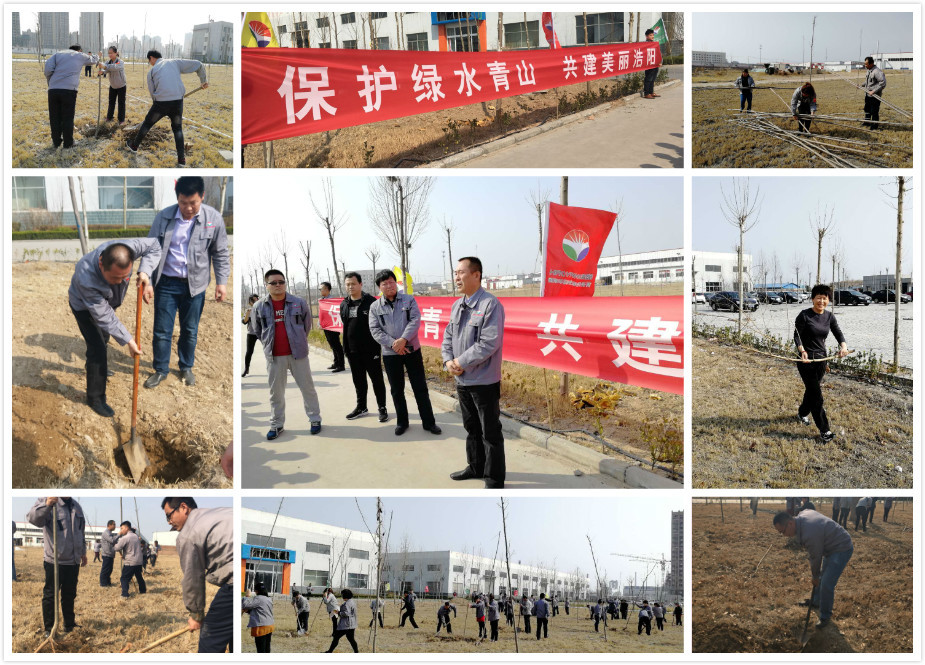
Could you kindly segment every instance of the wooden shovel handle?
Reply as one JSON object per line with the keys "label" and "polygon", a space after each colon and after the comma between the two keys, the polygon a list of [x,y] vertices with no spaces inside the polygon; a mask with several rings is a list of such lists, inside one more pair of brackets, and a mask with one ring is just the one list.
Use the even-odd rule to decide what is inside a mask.
{"label": "wooden shovel handle", "polygon": [[136,652],[137,653],[145,653],[156,647],[184,634],[190,631],[189,627],[185,627],[157,640]]}
{"label": "wooden shovel handle", "polygon": [[[134,355],[133,381],[132,404],[131,427],[134,434],[137,424],[137,413],[138,389],[140,362],[140,356]],[[135,342],[140,347],[140,340],[142,316],[143,293],[144,287],[144,283],[138,283],[138,289],[136,311],[136,319]]]}

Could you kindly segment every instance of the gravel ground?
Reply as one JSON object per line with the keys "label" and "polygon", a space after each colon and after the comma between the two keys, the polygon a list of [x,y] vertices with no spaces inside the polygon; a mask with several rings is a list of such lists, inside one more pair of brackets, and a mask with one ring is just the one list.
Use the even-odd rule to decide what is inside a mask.
{"label": "gravel ground", "polygon": [[[881,355],[887,361],[892,361],[894,312],[892,302],[889,306],[874,303],[868,306],[838,306],[835,310],[836,317],[848,343],[849,348],[867,352],[871,351]],[[774,305],[760,304],[757,311],[743,315],[743,325],[749,332],[762,333],[766,330],[785,339],[792,338],[794,321],[801,310],[809,307],[808,303],[800,304]],[[907,303],[900,306],[900,365],[911,368],[913,362],[913,303]],[[708,305],[697,304],[693,314],[699,322],[716,326],[733,327],[737,324],[737,314],[725,311],[713,312]],[[830,335],[828,342],[831,347],[838,345]]]}

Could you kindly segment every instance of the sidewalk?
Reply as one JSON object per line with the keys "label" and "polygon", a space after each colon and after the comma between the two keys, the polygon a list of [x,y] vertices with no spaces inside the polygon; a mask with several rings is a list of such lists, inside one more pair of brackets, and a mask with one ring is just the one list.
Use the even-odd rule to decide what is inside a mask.
{"label": "sidewalk", "polygon": [[[430,391],[438,425],[443,429],[443,435],[435,436],[421,429],[412,393],[407,391],[411,427],[400,437],[394,436],[395,416],[386,381],[389,422],[379,424],[371,387],[369,393],[370,414],[349,422],[344,416],[355,406],[355,394],[349,369],[335,374],[324,368],[331,364],[330,356],[311,349],[310,362],[321,405],[323,428],[319,435],[311,436],[300,393],[291,377],[287,387],[285,432],[273,442],[264,438],[269,427],[269,393],[264,362],[258,347],[251,364],[251,373],[241,380],[242,418],[242,487],[247,489],[264,488],[403,488],[483,489],[482,480],[452,481],[449,474],[465,467],[465,433],[460,416],[450,408],[452,401]],[[505,433],[507,473],[506,487],[521,489],[564,489],[615,488],[628,486],[615,478],[564,458],[535,444]]]}

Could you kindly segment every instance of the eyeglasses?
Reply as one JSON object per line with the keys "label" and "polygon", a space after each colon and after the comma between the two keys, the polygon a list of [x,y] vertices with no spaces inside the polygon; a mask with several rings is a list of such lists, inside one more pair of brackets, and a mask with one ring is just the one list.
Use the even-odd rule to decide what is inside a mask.
{"label": "eyeglasses", "polygon": [[166,519],[168,523],[171,523],[172,515],[176,513],[179,508],[179,505],[178,508],[171,511],[172,512],[166,513]]}
{"label": "eyeglasses", "polygon": [[274,281],[271,281],[266,284],[273,286],[283,285],[286,283],[285,280],[278,280]]}

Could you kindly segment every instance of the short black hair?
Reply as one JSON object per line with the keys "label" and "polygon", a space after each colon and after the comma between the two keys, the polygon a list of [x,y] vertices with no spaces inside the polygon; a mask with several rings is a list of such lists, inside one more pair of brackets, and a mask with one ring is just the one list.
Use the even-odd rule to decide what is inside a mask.
{"label": "short black hair", "polygon": [[775,527],[781,524],[785,524],[794,519],[792,515],[785,511],[780,511],[774,516],[773,520],[773,524]]}
{"label": "short black hair", "polygon": [[162,57],[161,53],[159,51],[152,49],[147,52],[146,58],[149,58],[153,57],[157,59],[161,59]]}
{"label": "short black hair", "polygon": [[104,270],[110,270],[114,265],[121,269],[130,268],[135,258],[134,253],[128,245],[116,242],[106,247],[101,254],[101,261]]}
{"label": "short black hair", "polygon": [[874,59],[870,56],[866,56],[868,57],[865,57],[865,63],[873,64],[875,63]]}
{"label": "short black hair", "polygon": [[322,287],[326,287],[329,291],[332,290],[332,286],[330,282],[324,281],[325,282],[321,282],[320,286]]}
{"label": "short black hair", "polygon": [[259,300],[260,296],[257,294],[251,294],[248,299],[249,303],[253,303],[254,301]]}
{"label": "short black hair", "polygon": [[107,522],[107,526],[112,525],[114,526],[115,524],[115,520],[112,520],[112,519]]}
{"label": "short black hair", "polygon": [[167,505],[169,505],[170,509],[174,510],[178,509],[181,504],[185,503],[191,510],[198,508],[195,500],[191,497],[168,497],[163,499],[161,506],[162,510]]}
{"label": "short black hair", "polygon": [[108,45],[107,51],[110,50],[114,51],[118,56],[118,52],[119,54],[118,47],[115,45],[110,45],[109,47]]}
{"label": "short black hair", "polygon": [[271,276],[275,275],[279,275],[285,279],[285,275],[280,271],[276,269],[271,269],[265,272],[264,278],[265,282],[268,281]]}
{"label": "short black hair", "polygon": [[78,44],[74,44],[69,47],[70,51],[71,50],[79,52],[82,52],[82,47]]}
{"label": "short black hair", "polygon": [[353,593],[350,589],[344,589],[342,590],[341,595],[345,600],[348,600],[352,598],[354,594]]}
{"label": "short black hair", "polygon": [[175,186],[175,195],[191,196],[198,193],[200,197],[204,195],[205,186],[204,179],[199,176],[184,176],[177,179]]}
{"label": "short black hair", "polygon": [[476,257],[472,256],[463,257],[459,259],[458,258],[458,262],[467,261],[469,265],[471,271],[478,271],[481,275],[483,271],[482,268],[482,263],[480,259]]}
{"label": "short black hair", "polygon": [[811,294],[811,298],[814,298],[818,295],[825,295],[829,300],[833,300],[833,292],[832,288],[828,285],[824,284],[816,284],[812,289]]}
{"label": "short black hair", "polygon": [[392,270],[385,269],[381,271],[377,274],[375,278],[375,282],[376,286],[379,286],[381,282],[386,280],[390,278],[396,281],[398,280]]}
{"label": "short black hair", "polygon": [[350,278],[355,278],[361,285],[363,281],[361,276],[358,272],[352,271],[344,273],[344,281]]}
{"label": "short black hair", "polygon": [[654,34],[654,30],[650,28],[651,29],[647,29],[644,34],[647,36],[651,34]]}
{"label": "short black hair", "polygon": [[125,526],[129,528],[130,530],[132,527],[132,525],[130,521],[126,520],[127,521],[122,522],[120,526]]}

